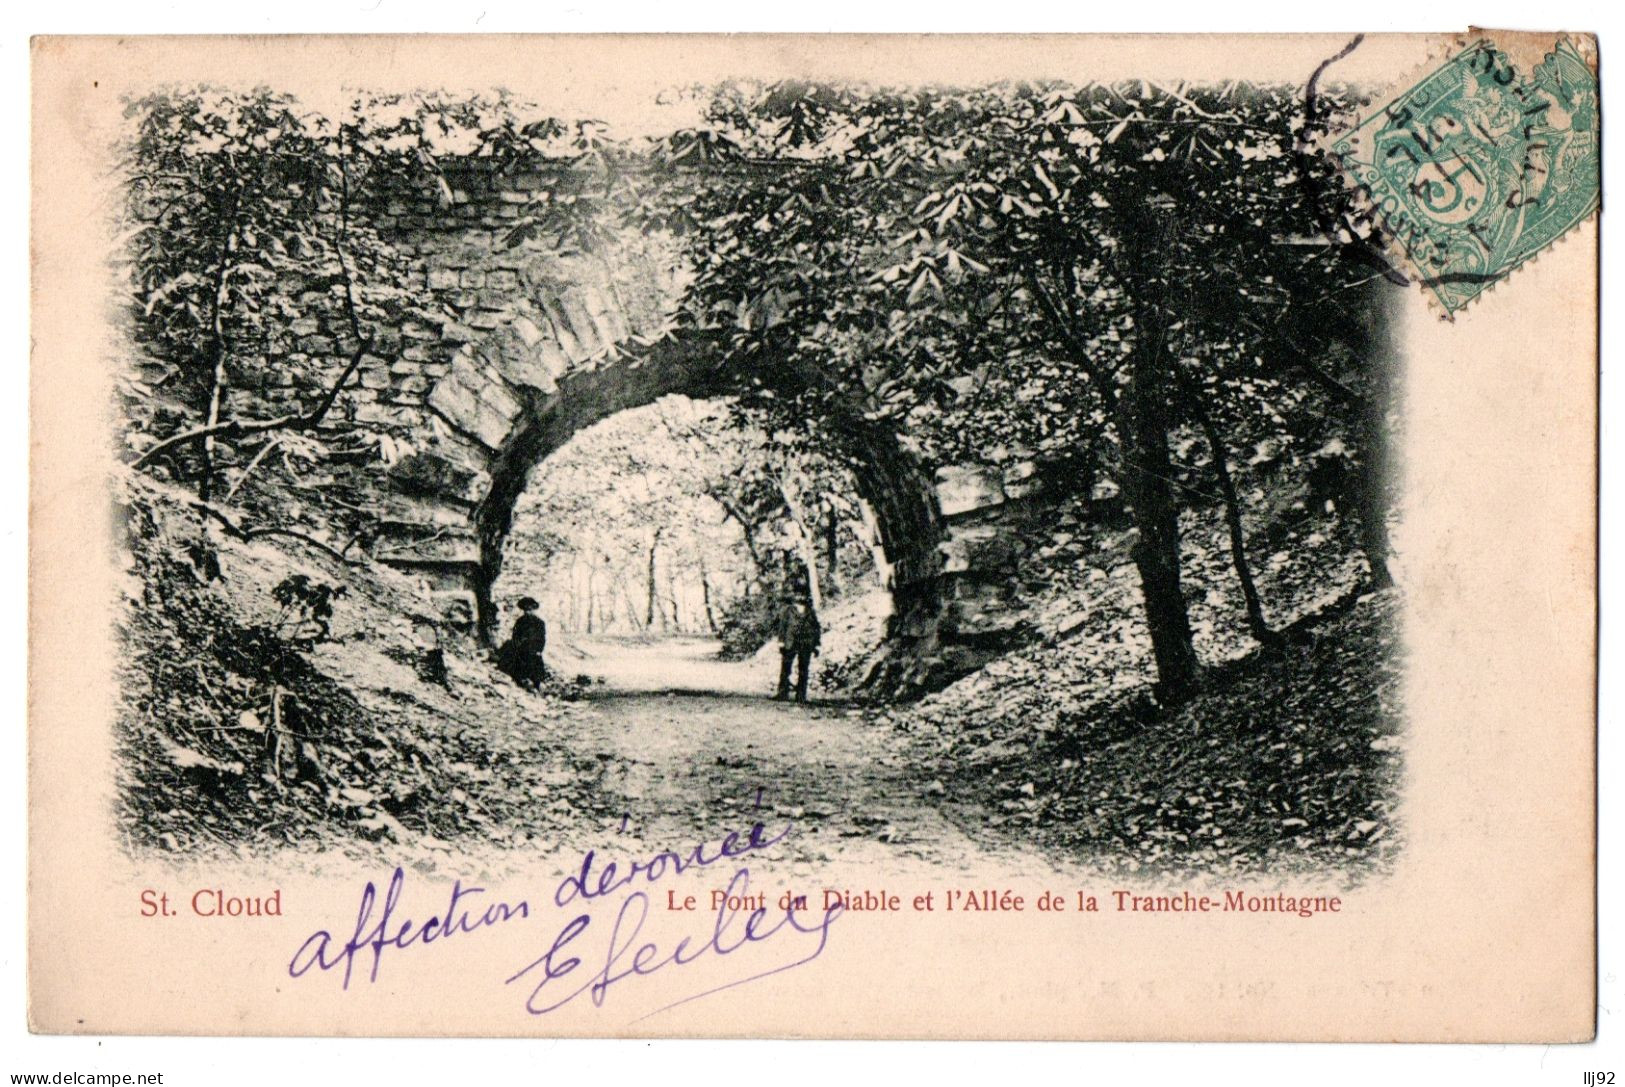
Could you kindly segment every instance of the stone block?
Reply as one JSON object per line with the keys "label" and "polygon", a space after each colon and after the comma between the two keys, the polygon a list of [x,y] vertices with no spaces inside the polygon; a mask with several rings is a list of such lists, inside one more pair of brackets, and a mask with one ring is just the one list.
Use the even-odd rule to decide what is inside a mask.
{"label": "stone block", "polygon": [[521,314],[511,322],[510,326],[527,348],[534,347],[544,338],[545,332],[529,317]]}
{"label": "stone block", "polygon": [[418,452],[399,460],[387,470],[392,490],[381,497],[378,514],[384,526],[469,527],[470,503],[464,497],[471,483],[470,475],[458,466],[428,453]]}
{"label": "stone block", "polygon": [[584,308],[592,323],[600,340],[605,344],[616,343],[628,337],[631,331],[629,323],[619,306],[605,291],[595,288],[588,288],[584,293]]}
{"label": "stone block", "polygon": [[478,288],[484,286],[486,279],[486,273],[481,269],[470,268],[463,271],[459,278],[460,285],[464,288]]}
{"label": "stone block", "polygon": [[1019,558],[1019,547],[1001,525],[977,525],[972,527],[963,526],[951,528],[948,536],[937,548],[943,557],[943,573],[958,573],[971,572],[990,577],[1004,576],[1014,569]]}
{"label": "stone block", "polygon": [[446,357],[449,352],[447,346],[441,343],[424,343],[408,346],[403,350],[402,357],[407,360],[420,363],[438,361]]}
{"label": "stone block", "polygon": [[1024,625],[1020,611],[1009,597],[1003,583],[989,583],[970,578],[959,578],[954,580],[952,591],[952,629],[954,634],[963,637],[983,637],[1015,631]]}
{"label": "stone block", "polygon": [[547,300],[542,304],[552,326],[555,341],[560,351],[571,360],[583,358],[593,352],[585,349],[580,338],[571,327],[562,309],[555,300]]}
{"label": "stone block", "polygon": [[1041,483],[1037,478],[1014,483],[1007,483],[1004,488],[1006,497],[1011,500],[1027,498],[1039,493],[1042,489]]}
{"label": "stone block", "polygon": [[1029,480],[1036,476],[1038,469],[1037,463],[1029,459],[1024,459],[1006,464],[1002,471],[1002,480],[1007,489],[1012,484]]}
{"label": "stone block", "polygon": [[542,365],[555,380],[562,378],[572,365],[571,359],[562,351],[556,342],[545,338],[537,346],[538,358]]}
{"label": "stone block", "polygon": [[426,403],[455,426],[469,434],[479,434],[478,426],[482,408],[479,397],[473,389],[463,384],[454,373],[439,381],[426,397]]}
{"label": "stone block", "polygon": [[[443,624],[457,631],[470,631],[476,625],[478,616],[477,599],[472,590],[462,589],[435,590],[432,597]],[[465,581],[469,575],[465,573],[454,575]]]}
{"label": "stone block", "polygon": [[506,384],[488,372],[485,364],[461,354],[454,360],[451,372],[437,383],[426,398],[427,404],[464,432],[474,436],[490,449],[498,449],[506,439],[523,408],[522,402]]}
{"label": "stone block", "polygon": [[579,346],[575,354],[577,358],[594,354],[606,344],[586,305],[584,297],[572,293],[561,300],[560,311],[564,324],[576,338]]}
{"label": "stone block", "polygon": [[391,533],[385,525],[374,545],[373,555],[376,559],[394,565],[414,565],[424,563],[472,563],[479,561],[479,547],[471,528],[467,535],[425,533],[419,526],[402,526]]}
{"label": "stone block", "polygon": [[373,402],[357,403],[355,417],[358,422],[390,425],[411,426],[415,417],[400,406]]}
{"label": "stone block", "polygon": [[951,517],[1002,504],[1006,501],[1002,480],[1002,472],[998,469],[980,465],[954,465],[937,469],[935,482],[939,507],[944,516]]}
{"label": "stone block", "polygon": [[555,376],[536,350],[526,346],[523,339],[510,327],[494,330],[484,346],[481,353],[512,385],[534,389],[544,394],[551,394],[557,390]]}
{"label": "stone block", "polygon": [[458,288],[460,280],[459,272],[449,268],[431,268],[427,274],[427,286],[433,290],[448,290]]}

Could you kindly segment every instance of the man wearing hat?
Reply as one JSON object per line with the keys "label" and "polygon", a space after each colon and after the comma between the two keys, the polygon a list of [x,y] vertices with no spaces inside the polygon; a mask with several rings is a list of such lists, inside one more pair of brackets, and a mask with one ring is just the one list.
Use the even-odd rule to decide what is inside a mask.
{"label": "man wearing hat", "polygon": [[786,609],[780,624],[781,671],[775,700],[783,701],[788,698],[792,665],[797,666],[795,697],[798,702],[807,702],[808,676],[811,657],[819,652],[821,637],[821,625],[806,599],[798,597]]}
{"label": "man wearing hat", "polygon": [[545,622],[536,614],[540,604],[533,598],[526,596],[517,601],[521,614],[515,622],[511,636],[499,650],[499,667],[523,687],[534,691],[546,677],[546,669],[543,657],[547,638]]}

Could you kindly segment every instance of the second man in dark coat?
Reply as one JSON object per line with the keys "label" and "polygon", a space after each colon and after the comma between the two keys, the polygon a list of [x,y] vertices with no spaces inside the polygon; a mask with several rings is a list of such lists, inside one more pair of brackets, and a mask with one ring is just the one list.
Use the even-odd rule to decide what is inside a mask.
{"label": "second man in dark coat", "polygon": [[781,657],[781,671],[775,700],[784,700],[788,698],[792,665],[796,668],[796,701],[806,702],[811,657],[819,652],[822,630],[817,617],[806,600],[796,600],[787,607],[780,624],[779,634]]}

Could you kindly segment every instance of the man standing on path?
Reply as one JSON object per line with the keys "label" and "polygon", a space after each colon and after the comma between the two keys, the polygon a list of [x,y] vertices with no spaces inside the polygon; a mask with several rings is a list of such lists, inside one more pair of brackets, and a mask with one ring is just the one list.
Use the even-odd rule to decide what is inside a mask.
{"label": "man standing on path", "polygon": [[796,701],[807,702],[808,677],[811,656],[819,653],[821,638],[821,625],[806,599],[797,598],[786,610],[780,626],[781,671],[775,700],[784,701],[788,696],[792,663],[797,666]]}

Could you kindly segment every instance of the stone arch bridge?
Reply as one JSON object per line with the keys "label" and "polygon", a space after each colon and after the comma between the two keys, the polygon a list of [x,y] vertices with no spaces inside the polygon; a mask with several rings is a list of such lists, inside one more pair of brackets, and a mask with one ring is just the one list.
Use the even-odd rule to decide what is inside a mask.
{"label": "stone arch bridge", "polygon": [[[472,172],[453,179],[450,202],[431,194],[398,201],[381,212],[379,226],[412,263],[412,279],[444,321],[406,323],[375,338],[379,358],[366,360],[346,408],[357,422],[405,434],[408,452],[389,466],[376,497],[380,526],[372,558],[427,580],[449,609],[472,614],[483,637],[491,638],[497,614],[491,596],[514,506],[532,469],[584,427],[673,393],[705,399],[735,392],[707,335],[668,330],[669,303],[681,289],[681,270],[646,241],[635,241],[613,260],[584,256],[565,259],[539,245],[504,244],[543,180]],[[1008,584],[1018,550],[1012,525],[1035,488],[1032,464],[1006,471],[921,464],[905,450],[894,433],[856,416],[830,420],[855,462],[858,490],[874,514],[894,607],[883,658],[870,680],[891,690],[924,690],[964,673],[1021,640],[1024,630]],[[294,349],[317,353],[330,346],[321,328],[305,328]]]}

